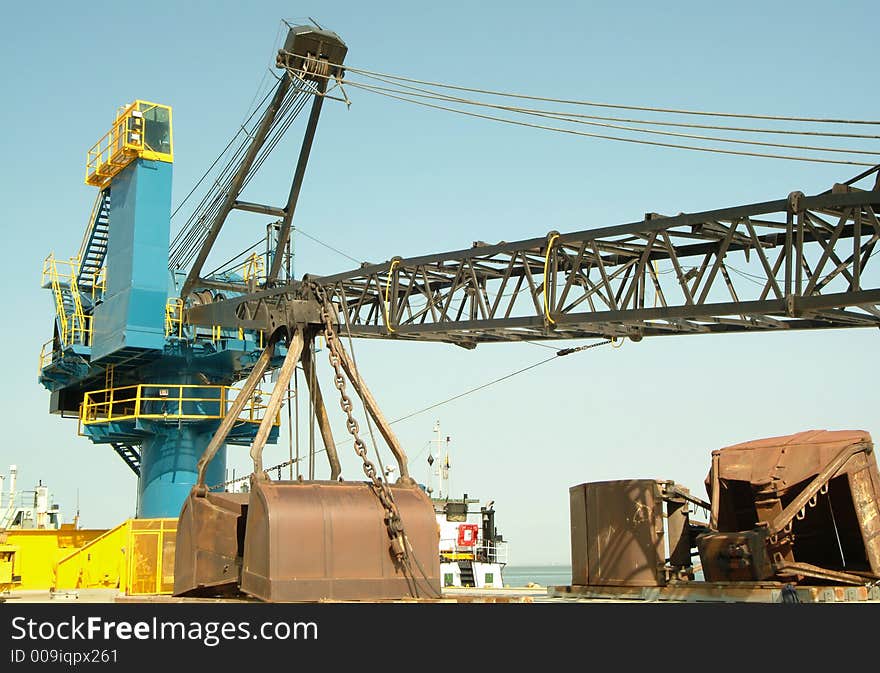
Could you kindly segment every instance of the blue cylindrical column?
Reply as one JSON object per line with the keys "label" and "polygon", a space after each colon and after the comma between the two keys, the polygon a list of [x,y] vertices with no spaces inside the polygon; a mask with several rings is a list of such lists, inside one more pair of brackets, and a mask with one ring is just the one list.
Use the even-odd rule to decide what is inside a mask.
{"label": "blue cylindrical column", "polygon": [[[182,423],[159,426],[152,435],[144,439],[141,449],[140,477],[138,483],[138,499],[137,518],[177,517],[197,478],[197,463],[214,434],[216,423]],[[225,482],[226,448],[224,444],[209,465],[206,474],[206,483],[209,487]]]}

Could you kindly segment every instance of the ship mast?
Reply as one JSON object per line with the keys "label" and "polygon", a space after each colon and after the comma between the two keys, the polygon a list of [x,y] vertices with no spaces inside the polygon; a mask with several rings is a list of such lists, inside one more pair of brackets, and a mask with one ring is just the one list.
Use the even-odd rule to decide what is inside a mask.
{"label": "ship mast", "polygon": [[447,436],[444,441],[440,428],[439,420],[435,422],[434,428],[435,438],[432,442],[435,446],[436,461],[428,461],[433,463],[433,471],[434,483],[436,487],[437,498],[449,498],[450,494],[449,481],[449,469],[451,466],[449,455],[449,449],[450,437]]}

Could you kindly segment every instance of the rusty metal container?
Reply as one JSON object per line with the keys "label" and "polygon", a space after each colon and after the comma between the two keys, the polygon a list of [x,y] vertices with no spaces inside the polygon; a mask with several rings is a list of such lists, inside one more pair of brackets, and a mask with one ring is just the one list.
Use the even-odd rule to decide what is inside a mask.
{"label": "rusty metal container", "polygon": [[[713,453],[713,464],[705,483],[712,502],[712,526],[715,539],[697,540],[707,580],[738,579],[740,574],[751,573],[755,579],[775,578],[800,580],[806,577],[821,580],[857,582],[861,578],[880,578],[880,477],[869,433],[859,430],[837,431],[813,430],[790,435],[757,440],[727,447]],[[765,561],[756,550],[757,539],[729,540],[738,550],[720,543],[718,534],[732,534],[755,530],[766,542]],[[750,571],[743,567],[744,557],[736,555],[747,551],[754,560]]]}
{"label": "rusty metal container", "polygon": [[703,534],[697,537],[697,545],[701,559],[711,559],[710,563],[703,566],[705,579],[710,582],[725,582],[740,581],[753,582],[771,578],[774,572],[768,557],[766,534],[762,531],[754,530],[739,532],[712,532]]}
{"label": "rusty metal container", "polygon": [[661,586],[666,584],[663,513],[663,498],[657,480],[622,480],[585,483],[570,488],[570,504],[572,571],[572,584],[598,586]]}
{"label": "rusty metal container", "polygon": [[248,493],[217,493],[209,492],[202,498],[191,493],[184,503],[178,522],[174,574],[174,596],[224,595],[237,593],[241,574],[241,564],[248,499]]}
{"label": "rusty metal container", "polygon": [[247,512],[241,587],[243,593],[269,601],[367,600],[438,596],[440,592],[439,529],[431,502],[418,486],[391,485],[391,490],[412,549],[409,562],[403,565],[396,563],[390,551],[390,542],[384,519],[384,511],[370,484],[362,482],[306,481],[254,481]]}

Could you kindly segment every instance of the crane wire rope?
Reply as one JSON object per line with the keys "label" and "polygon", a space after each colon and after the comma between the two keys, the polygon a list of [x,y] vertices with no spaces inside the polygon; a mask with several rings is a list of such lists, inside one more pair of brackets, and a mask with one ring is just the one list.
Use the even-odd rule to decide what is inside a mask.
{"label": "crane wire rope", "polygon": [[[539,361],[495,379],[472,388],[453,396],[439,401],[428,406],[409,413],[390,421],[388,425],[394,425],[436,408],[452,402],[506,380],[568,355],[606,345],[613,345],[611,338],[574,348],[566,348],[559,350],[551,357]],[[235,480],[217,484],[210,488],[215,489],[246,480],[248,477],[242,477]],[[291,461],[287,461],[267,468],[266,471],[277,470],[287,466]],[[345,446],[350,441],[335,443],[336,447]],[[326,451],[324,449],[316,449],[316,454]],[[304,459],[300,457],[299,461],[294,459],[293,463],[300,462]]]}
{"label": "crane wire rope", "polygon": [[348,72],[354,72],[359,74],[385,77],[389,79],[447,89],[512,98],[583,106],[667,113],[689,115],[737,118],[817,123],[849,124],[880,125],[880,120],[867,120],[788,116],[744,113],[718,112],[648,106],[642,106],[537,96],[510,92],[505,92],[448,84],[378,72],[346,65],[341,66]]}
{"label": "crane wire rope", "polygon": [[[406,534],[406,527],[404,523],[403,528],[403,539],[407,553],[404,562],[408,567],[415,588],[414,595],[418,598],[419,583],[415,572],[409,562],[410,558],[414,561],[422,577],[428,584],[428,594],[438,598],[442,595],[434,590],[426,572]],[[363,398],[355,385],[360,397],[362,408],[377,461],[384,479],[388,482],[388,475],[378,447],[371,418]],[[357,362],[357,358],[347,310],[345,316],[345,326],[351,354],[353,367],[358,380],[362,380]],[[398,515],[402,518],[402,514],[398,510]]]}
{"label": "crane wire rope", "polygon": [[[718,142],[790,149],[849,154],[880,155],[880,152],[860,149],[824,147],[739,139],[668,131],[663,131],[595,121],[587,121],[580,115],[494,104],[436,93],[414,87],[406,87],[414,92],[393,88],[384,87],[345,80],[348,85],[375,93],[394,93],[449,102],[481,107],[558,120],[584,125],[657,135]],[[880,138],[880,136],[868,136],[872,138]]]}
{"label": "crane wire rope", "polygon": [[[252,134],[248,134],[214,182],[215,189],[207,192],[175,240],[172,262],[178,268],[187,264],[186,259],[192,260],[191,251],[199,247],[207,235],[207,230],[204,223],[213,219],[219,211],[237,170]],[[285,97],[268,132],[269,140],[264,147],[270,145],[275,136],[270,134],[278,128],[278,120],[285,118],[292,105],[293,99],[300,94],[299,90],[293,90],[297,92]]]}
{"label": "crane wire rope", "polygon": [[[729,126],[666,121],[597,115],[569,112],[561,112],[516,106],[497,106],[502,108],[525,113],[541,113],[556,116],[603,121],[644,124],[649,125],[724,131],[729,132],[774,134],[840,138],[871,139],[880,139],[880,135],[872,134],[848,133],[825,131]],[[452,100],[468,101],[438,92],[393,81],[382,76],[365,74],[361,72],[363,77],[413,91],[439,96]],[[342,80],[346,83],[353,83],[349,80]],[[480,101],[476,104],[485,104]]]}
{"label": "crane wire rope", "polygon": [[[247,134],[246,126],[250,123],[253,117],[262,107],[272,92],[270,90],[261,101],[259,104],[241,125],[238,130],[233,136],[211,165],[206,170],[193,187],[180,203],[175,208],[171,215],[172,220],[178,212],[185,204],[227,152],[239,136],[243,133]],[[259,88],[257,94],[259,94]]]}
{"label": "crane wire rope", "polygon": [[[778,159],[782,160],[841,165],[874,166],[876,163],[775,154],[705,147],[615,136],[575,130],[562,127],[539,124],[478,113],[430,103],[399,95],[384,92],[372,91],[372,93],[429,108],[456,113],[461,115],[519,126],[551,131],[572,135],[637,144],[722,154],[741,156]],[[368,91],[374,87],[349,82],[345,82],[353,87]]]}
{"label": "crane wire rope", "polygon": [[[219,212],[241,162],[239,156],[247,146],[248,137],[215,181],[216,189],[207,193],[184,227],[175,239],[177,243],[174,247],[170,262],[171,267],[179,269],[186,266],[191,262],[209,234],[210,229],[206,223],[212,221]],[[292,123],[302,110],[309,98],[309,93],[306,88],[293,88],[285,97],[267,133],[267,137],[242,184],[242,190],[247,186],[269,156]]]}
{"label": "crane wire rope", "polygon": [[[189,235],[181,249],[176,255],[174,261],[177,267],[186,266],[190,263],[209,234],[210,228],[205,224],[215,219],[220,210],[242,160],[234,157],[221,178],[225,177],[225,181],[221,187],[213,193],[213,199],[202,215],[195,217],[199,212],[194,213],[193,222]],[[241,188],[243,190],[254,174],[262,165],[292,121],[300,112],[306,101],[306,97],[298,93],[284,100],[269,130],[268,139],[263,146]],[[246,140],[239,150],[243,152],[247,145]],[[205,200],[212,196],[209,192]],[[298,103],[292,102],[298,98]],[[291,115],[290,110],[295,107]]]}

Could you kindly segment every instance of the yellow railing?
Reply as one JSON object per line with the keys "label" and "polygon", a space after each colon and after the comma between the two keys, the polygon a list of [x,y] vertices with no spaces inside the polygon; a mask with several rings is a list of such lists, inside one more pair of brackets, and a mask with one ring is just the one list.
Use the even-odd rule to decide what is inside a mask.
{"label": "yellow railing", "polygon": [[39,370],[40,372],[52,363],[54,359],[54,339],[50,339],[42,346],[39,358]]}
{"label": "yellow railing", "polygon": [[242,276],[244,281],[247,282],[253,281],[258,282],[263,276],[265,269],[264,262],[264,258],[256,253],[253,253],[246,261],[242,268]]}
{"label": "yellow railing", "polygon": [[[55,300],[57,313],[59,320],[59,328],[62,347],[78,344],[90,345],[92,334],[92,316],[85,314],[76,280],[76,270],[78,266],[78,258],[74,257],[67,261],[55,259],[54,254],[50,254],[44,261],[41,285],[51,287]],[[70,312],[64,305],[64,290],[69,291],[72,305]],[[61,271],[59,267],[66,267],[66,271]]]}
{"label": "yellow railing", "polygon": [[[226,338],[233,338],[228,336],[224,336],[223,333],[224,328],[220,325],[213,325],[211,328],[211,339],[214,344]],[[255,333],[257,343],[257,347],[261,350],[264,346],[264,331],[260,330]],[[244,329],[239,327],[236,332],[238,340],[244,340],[246,332]],[[249,329],[246,333],[252,333]]]}
{"label": "yellow railing", "polygon": [[104,192],[100,191],[97,195],[93,205],[81,243],[77,257],[81,259],[84,257],[87,251],[89,242],[91,238],[92,228],[102,207],[104,199]]}
{"label": "yellow railing", "polygon": [[[80,411],[80,420],[83,425],[135,419],[191,419],[195,420],[220,419],[226,416],[240,389],[230,386],[210,386],[191,384],[137,384],[86,392]],[[241,422],[259,423],[264,417],[266,406],[263,402],[262,393],[258,390],[252,396],[239,416]],[[275,425],[280,425],[280,412],[275,419]]]}
{"label": "yellow railing", "polygon": [[[119,588],[127,595],[151,595],[172,593],[174,580],[173,574],[178,519],[174,518],[155,519],[130,519],[81,545],[64,547],[67,553],[59,558],[54,567],[52,587],[57,590],[108,588]],[[98,531],[85,531],[92,534]]]}
{"label": "yellow railing", "polygon": [[42,287],[48,285],[52,288],[56,306],[56,311],[59,321],[59,327],[62,342],[66,345],[67,327],[67,313],[64,303],[63,291],[61,287],[60,279],[54,254],[50,254],[44,261],[41,283]]}
{"label": "yellow railing", "polygon": [[91,292],[92,302],[94,304],[98,298],[102,297],[106,286],[106,277],[107,267],[102,265],[93,275]]}
{"label": "yellow railing", "polygon": [[140,157],[148,159],[169,162],[173,162],[173,152],[171,126],[171,107],[138,100],[121,109],[109,131],[88,151],[85,183],[104,188],[111,179],[136,158]]}
{"label": "yellow railing", "polygon": [[184,301],[180,298],[171,298],[166,302],[165,323],[165,337],[172,337],[183,338],[183,317]]}

